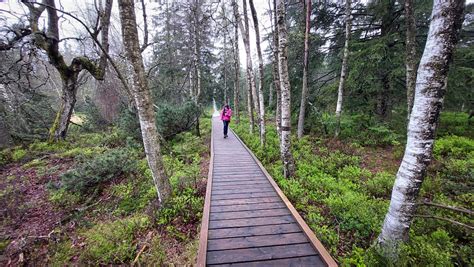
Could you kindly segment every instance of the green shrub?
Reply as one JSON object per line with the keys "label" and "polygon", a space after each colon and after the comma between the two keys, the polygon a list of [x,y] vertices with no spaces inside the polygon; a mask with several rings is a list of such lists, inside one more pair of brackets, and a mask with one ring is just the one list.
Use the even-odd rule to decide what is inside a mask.
{"label": "green shrub", "polygon": [[128,173],[134,171],[135,164],[134,161],[138,157],[132,150],[124,148],[118,149],[111,149],[102,154],[87,160],[78,165],[75,169],[69,171],[61,175],[61,184],[65,189],[77,192],[84,193],[88,191],[93,190],[96,186],[108,181],[119,176],[124,173]]}
{"label": "green shrub", "polygon": [[110,222],[99,223],[92,228],[83,233],[86,245],[81,256],[82,260],[90,264],[122,264],[130,261],[134,259],[136,252],[136,244],[134,241],[136,234],[146,229],[150,226],[150,219],[147,217],[142,215]]}
{"label": "green shrub", "polygon": [[474,152],[474,140],[469,138],[457,136],[448,136],[437,139],[435,142],[433,153],[437,159],[441,159],[445,157],[463,158],[469,155],[474,155],[469,153]]}
{"label": "green shrub", "polygon": [[375,197],[382,198],[389,198],[393,187],[396,176],[390,173],[385,172],[382,172],[378,173],[372,178],[367,181],[365,187],[368,193],[369,194]]}
{"label": "green shrub", "polygon": [[372,175],[369,171],[361,168],[357,166],[348,165],[339,170],[337,175],[338,179],[346,179],[351,181],[355,183],[361,183],[369,179]]}
{"label": "green shrub", "polygon": [[49,201],[50,201],[57,206],[63,208],[71,207],[79,203],[82,199],[80,195],[76,193],[70,192],[64,189],[65,188],[58,189],[50,188],[49,191]]}
{"label": "green shrub", "polygon": [[29,150],[32,152],[49,152],[49,153],[65,151],[69,146],[70,145],[66,142],[62,141],[57,142],[35,141],[35,142],[29,145]]}
{"label": "green shrub", "polygon": [[159,210],[158,217],[158,223],[163,225],[167,225],[176,220],[186,223],[193,222],[198,222],[201,218],[204,201],[202,197],[198,196],[196,190],[188,187],[181,192],[175,195],[165,204],[163,208]]}
{"label": "green shrub", "polygon": [[0,151],[0,167],[1,167],[10,163],[12,160],[11,150],[7,148]]}
{"label": "green shrub", "polygon": [[474,138],[474,130],[472,126],[472,121],[469,125],[469,114],[462,112],[445,112],[447,111],[441,113],[440,121],[439,126],[437,130],[438,136],[444,136],[451,135],[464,136]]}
{"label": "green shrub", "polygon": [[454,244],[452,239],[446,231],[442,229],[438,229],[430,234],[418,236],[412,232],[410,235],[410,240],[406,245],[402,246],[402,251],[400,259],[400,264],[410,266],[451,266],[453,265],[451,261],[454,254]]}
{"label": "green shrub", "polygon": [[51,249],[51,252],[52,256],[48,263],[52,265],[53,266],[66,266],[70,263],[71,259],[73,256],[75,251],[71,241],[67,240],[62,242],[54,244]]}

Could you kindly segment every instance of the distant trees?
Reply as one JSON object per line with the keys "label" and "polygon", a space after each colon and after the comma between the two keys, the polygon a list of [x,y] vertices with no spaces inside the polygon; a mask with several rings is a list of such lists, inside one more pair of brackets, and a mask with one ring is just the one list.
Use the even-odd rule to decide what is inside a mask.
{"label": "distant trees", "polygon": [[394,184],[390,206],[383,225],[381,233],[378,238],[378,243],[384,253],[390,258],[394,258],[398,256],[397,248],[400,242],[407,240],[411,223],[417,207],[416,202],[422,184],[426,174],[427,167],[431,160],[435,136],[443,101],[447,86],[447,75],[463,19],[463,10],[465,4],[463,0],[450,1],[434,0],[429,31],[425,48],[418,71],[413,109],[410,116],[405,153]]}

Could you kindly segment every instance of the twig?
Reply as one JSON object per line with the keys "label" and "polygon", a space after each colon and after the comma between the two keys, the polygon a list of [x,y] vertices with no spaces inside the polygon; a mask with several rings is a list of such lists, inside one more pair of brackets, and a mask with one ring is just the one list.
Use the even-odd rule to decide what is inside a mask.
{"label": "twig", "polygon": [[450,210],[456,211],[464,213],[471,215],[473,215],[474,213],[473,211],[463,208],[452,206],[435,203],[427,201],[423,201],[423,202],[416,203],[419,205],[424,205],[437,207]]}
{"label": "twig", "polygon": [[147,247],[147,245],[145,244],[138,253],[135,258],[133,262],[132,261],[132,266],[134,266],[137,262],[140,256],[144,251]]}
{"label": "twig", "polygon": [[453,224],[464,227],[470,230],[474,230],[474,227],[457,221],[450,219],[442,217],[427,215],[422,215],[418,214],[414,216],[416,217],[427,218],[440,220],[452,223]]}

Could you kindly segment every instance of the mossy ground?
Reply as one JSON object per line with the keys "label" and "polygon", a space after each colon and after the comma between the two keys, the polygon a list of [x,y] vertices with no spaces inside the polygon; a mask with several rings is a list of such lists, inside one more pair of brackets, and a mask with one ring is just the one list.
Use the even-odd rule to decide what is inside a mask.
{"label": "mossy ground", "polygon": [[173,197],[158,210],[155,189],[140,141],[124,136],[114,128],[99,133],[86,133],[72,130],[68,141],[57,143],[39,142],[3,150],[0,155],[0,201],[5,215],[0,226],[0,264],[18,264],[63,266],[73,264],[85,265],[129,264],[160,265],[164,264],[187,265],[194,263],[197,252],[198,229],[202,215],[209,157],[210,120],[208,116],[201,120],[202,137],[197,137],[190,132],[178,134],[163,145],[164,162],[173,188]]}

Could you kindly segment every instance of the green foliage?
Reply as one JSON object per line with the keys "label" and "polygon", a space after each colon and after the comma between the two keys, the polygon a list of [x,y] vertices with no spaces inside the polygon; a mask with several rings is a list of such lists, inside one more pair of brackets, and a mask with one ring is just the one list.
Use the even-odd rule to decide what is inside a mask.
{"label": "green foliage", "polygon": [[156,112],[156,122],[158,130],[164,138],[169,138],[174,136],[186,130],[190,130],[195,123],[197,116],[200,116],[200,111],[199,107],[195,105],[193,101],[189,101],[179,106],[173,106],[166,104],[161,104]]}
{"label": "green foliage", "polygon": [[92,228],[84,232],[83,235],[85,239],[86,246],[81,256],[82,260],[90,264],[108,264],[112,263],[117,264],[122,264],[130,261],[134,259],[136,252],[136,245],[134,242],[134,238],[136,234],[150,227],[151,222],[148,217],[142,215],[114,221],[99,223]]}
{"label": "green foliage", "polygon": [[197,196],[195,189],[191,188],[185,188],[183,191],[178,193],[174,196],[166,203],[164,207],[159,210],[158,217],[158,223],[164,225],[172,224],[174,222],[182,222],[186,223],[199,221],[201,217],[204,200],[202,197]]}
{"label": "green foliage", "polygon": [[7,148],[0,151],[0,167],[1,167],[8,164],[12,161],[11,154],[11,149],[10,149]]}
{"label": "green foliage", "polygon": [[390,173],[384,172],[380,172],[376,174],[375,174],[373,178],[370,179],[366,182],[365,187],[368,193],[369,194],[374,197],[381,198],[387,198],[389,197],[393,187],[395,179],[395,175]]}
{"label": "green foliage", "polygon": [[439,125],[437,131],[437,136],[443,137],[448,135],[465,136],[470,138],[474,138],[474,134],[473,119],[469,120],[469,114],[464,112],[448,112],[446,111],[441,113]]}
{"label": "green foliage", "polygon": [[149,266],[163,266],[166,259],[166,253],[163,247],[160,236],[156,235],[157,236],[154,236],[150,243],[150,246],[148,250],[144,253],[143,253],[138,262]]}
{"label": "green foliage", "polygon": [[57,206],[63,208],[65,208],[73,206],[77,204],[82,200],[81,196],[77,193],[72,192],[68,191],[63,188],[59,189],[50,188],[49,191],[49,201],[50,201]]}
{"label": "green foliage", "polygon": [[418,236],[418,235],[411,234],[410,241],[402,247],[402,251],[400,259],[400,264],[410,266],[453,266],[451,259],[454,255],[454,245],[453,240],[446,231],[442,229],[438,229],[430,234]]}
{"label": "green foliage", "polygon": [[86,160],[73,169],[61,175],[61,185],[66,189],[76,192],[85,193],[88,191],[92,190],[97,186],[112,179],[117,178],[122,174],[134,171],[134,161],[137,157],[136,152],[126,148],[120,148],[118,149],[111,149],[89,160]]}
{"label": "green foliage", "polygon": [[446,136],[439,139],[435,141],[435,145],[433,151],[433,153],[437,159],[441,159],[443,157],[447,157],[447,156],[455,158],[465,157],[465,156],[474,152],[474,140],[469,138],[457,136]]}
{"label": "green foliage", "polygon": [[52,266],[64,266],[69,264],[70,260],[73,256],[75,251],[72,244],[71,240],[67,240],[62,242],[54,244],[51,249],[52,251],[52,256],[49,262]]}
{"label": "green foliage", "polygon": [[17,148],[13,150],[11,156],[13,161],[16,162],[21,160],[27,155],[27,151],[25,149],[19,148]]}

